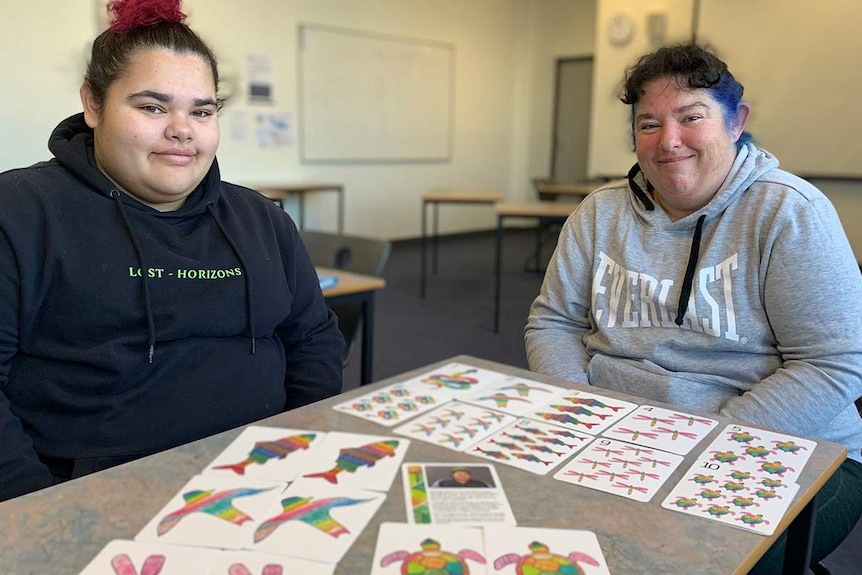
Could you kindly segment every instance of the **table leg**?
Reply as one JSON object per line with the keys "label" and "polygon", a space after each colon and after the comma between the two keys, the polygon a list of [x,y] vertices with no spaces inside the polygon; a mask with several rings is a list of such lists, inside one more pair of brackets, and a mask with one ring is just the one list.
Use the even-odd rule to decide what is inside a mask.
{"label": "table leg", "polygon": [[501,299],[501,277],[503,234],[503,222],[504,218],[502,215],[498,215],[496,235],[495,279],[495,295],[494,318],[494,332],[498,334],[499,330],[500,303]]}
{"label": "table leg", "polygon": [[305,214],[304,205],[304,200],[305,194],[301,191],[298,192],[299,196],[298,202],[299,214],[299,228],[300,230],[304,229],[304,212]]}
{"label": "table leg", "polygon": [[344,190],[342,186],[337,189],[338,197],[338,226],[337,228],[340,235],[344,233]]}
{"label": "table leg", "polygon": [[786,546],[784,560],[783,575],[808,575],[811,561],[816,515],[816,507],[817,495],[806,506],[801,513],[793,520],[787,530]]}
{"label": "table leg", "polygon": [[422,232],[421,239],[421,245],[420,264],[421,268],[420,273],[420,296],[423,300],[425,298],[426,284],[426,240],[427,232],[426,228],[427,212],[427,202],[423,201],[421,209],[421,228]]}
{"label": "table leg", "polygon": [[374,337],[374,292],[370,291],[362,303],[363,311],[362,346],[360,373],[360,385],[366,385],[372,382],[373,343]]}
{"label": "table leg", "polygon": [[433,202],[433,226],[432,249],[432,273],[437,273],[438,269],[438,224],[439,202]]}

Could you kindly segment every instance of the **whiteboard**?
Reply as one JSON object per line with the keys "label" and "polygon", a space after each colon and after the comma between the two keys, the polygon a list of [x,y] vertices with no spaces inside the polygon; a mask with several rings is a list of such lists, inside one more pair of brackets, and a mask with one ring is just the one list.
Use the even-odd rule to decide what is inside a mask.
{"label": "whiteboard", "polygon": [[389,36],[321,25],[301,24],[299,31],[298,65],[299,75],[299,117],[298,128],[301,161],[309,163],[347,163],[425,161],[449,161],[452,153],[454,46],[437,42]]}
{"label": "whiteboard", "polygon": [[752,105],[747,127],[757,145],[777,155],[781,167],[805,177],[862,179],[862,116],[859,112],[859,92],[862,87],[862,68],[858,61],[862,53],[862,35],[858,28],[862,13],[858,0],[831,0],[825,3],[801,0],[702,0],[696,31],[698,42],[711,46],[745,88],[744,99]]}

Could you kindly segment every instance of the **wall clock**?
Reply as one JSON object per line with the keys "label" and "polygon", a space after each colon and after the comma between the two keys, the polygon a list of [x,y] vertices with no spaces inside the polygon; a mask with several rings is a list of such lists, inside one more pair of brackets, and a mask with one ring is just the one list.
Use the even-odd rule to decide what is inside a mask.
{"label": "wall clock", "polygon": [[611,44],[618,46],[623,46],[627,44],[633,39],[635,31],[635,23],[632,17],[625,13],[616,13],[610,20],[608,26],[608,33]]}

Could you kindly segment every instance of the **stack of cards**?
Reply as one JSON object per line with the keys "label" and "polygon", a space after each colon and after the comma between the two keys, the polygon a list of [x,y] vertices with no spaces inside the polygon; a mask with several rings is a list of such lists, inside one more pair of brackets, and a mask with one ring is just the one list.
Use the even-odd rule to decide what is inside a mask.
{"label": "stack of cards", "polygon": [[[85,575],[131,573],[138,567],[159,565],[159,575],[174,573],[229,573],[233,575],[260,573],[263,566],[271,568],[266,573],[291,573],[330,574],[382,504],[407,452],[409,440],[391,437],[250,426],[199,474],[191,479],[137,535],[134,542],[114,540],[82,571]],[[187,561],[198,561],[192,571],[182,570]]]}
{"label": "stack of cards", "polygon": [[795,482],[815,447],[815,442],[787,435],[731,424],[707,447],[662,504],[665,508],[721,522],[744,529],[767,535],[772,534],[791,502],[799,487]]}

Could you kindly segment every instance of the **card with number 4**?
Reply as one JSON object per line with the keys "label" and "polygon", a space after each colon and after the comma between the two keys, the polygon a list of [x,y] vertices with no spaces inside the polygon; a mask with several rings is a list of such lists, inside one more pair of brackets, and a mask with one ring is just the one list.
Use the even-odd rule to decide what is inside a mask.
{"label": "card with number 4", "polygon": [[575,458],[553,476],[558,480],[614,494],[644,502],[648,502],[667,479],[685,458],[658,450],[605,438],[599,437],[578,453]]}
{"label": "card with number 4", "polygon": [[603,433],[604,436],[662,450],[681,455],[685,455],[699,443],[718,423],[714,420],[708,418],[648,405],[642,405],[615,425]]}

